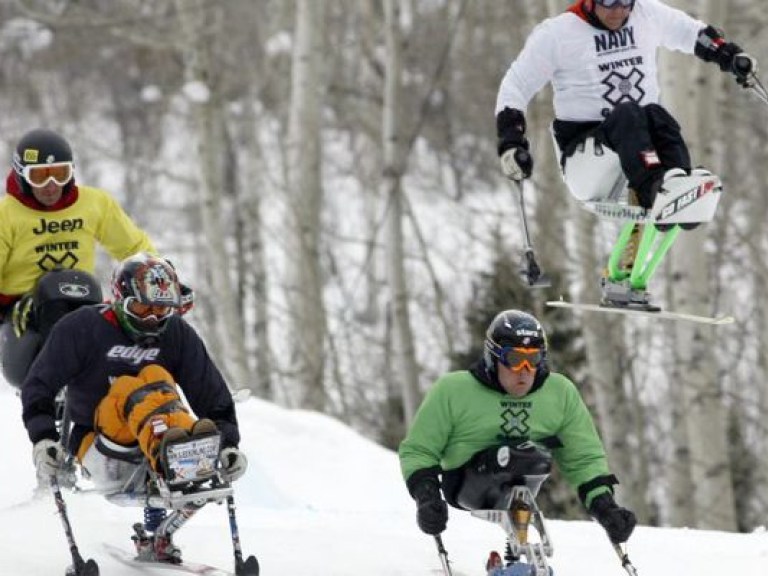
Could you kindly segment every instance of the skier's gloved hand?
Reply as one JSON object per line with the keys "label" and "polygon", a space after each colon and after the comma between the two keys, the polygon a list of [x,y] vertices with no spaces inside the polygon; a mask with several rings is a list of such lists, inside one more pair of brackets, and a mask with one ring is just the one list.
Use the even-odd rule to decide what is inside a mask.
{"label": "skier's gloved hand", "polygon": [[233,447],[227,447],[222,450],[219,457],[223,468],[223,472],[227,480],[232,482],[238,479],[244,475],[247,469],[248,465],[247,459],[244,453],[237,448]]}
{"label": "skier's gloved hand", "polygon": [[33,311],[33,295],[30,293],[24,295],[17,301],[13,307],[11,316],[14,332],[17,338],[20,338],[26,331],[32,319]]}
{"label": "skier's gloved hand", "polygon": [[594,498],[589,508],[589,512],[601,525],[606,531],[611,541],[615,544],[626,542],[633,531],[636,524],[636,518],[633,512],[625,508],[618,506],[611,493],[603,493]]}
{"label": "skier's gloved hand", "polygon": [[502,172],[509,180],[520,181],[531,176],[533,165],[533,160],[529,152],[522,148],[512,148],[503,153],[500,158]]}
{"label": "skier's gloved hand", "polygon": [[427,534],[432,535],[437,535],[443,532],[446,528],[448,517],[448,512],[447,505],[441,496],[438,484],[437,479],[433,478],[426,478],[420,483],[413,488],[413,496],[416,501],[417,507],[417,522],[420,529]]}
{"label": "skier's gloved hand", "polygon": [[33,460],[39,476],[54,476],[61,468],[65,459],[65,454],[64,449],[60,442],[49,439],[43,439],[34,444],[33,449]]}
{"label": "skier's gloved hand", "polygon": [[745,88],[752,88],[755,84],[755,79],[754,77],[758,70],[757,61],[754,57],[744,52],[741,52],[734,55],[731,67],[732,72],[736,77],[736,82]]}
{"label": "skier's gloved hand", "polygon": [[533,159],[529,152],[529,142],[525,136],[526,122],[524,115],[519,109],[505,108],[497,115],[496,122],[497,126],[498,144],[497,150],[500,158],[502,172],[507,178],[517,181],[530,177],[533,167]]}

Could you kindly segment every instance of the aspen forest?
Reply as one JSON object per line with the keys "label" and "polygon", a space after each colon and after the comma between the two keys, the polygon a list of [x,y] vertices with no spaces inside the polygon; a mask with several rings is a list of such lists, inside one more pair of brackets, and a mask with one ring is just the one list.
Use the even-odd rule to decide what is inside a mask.
{"label": "aspen forest", "polygon": [[[282,406],[328,413],[386,448],[396,449],[426,390],[445,371],[463,369],[481,353],[485,327],[498,310],[517,307],[540,317],[548,334],[551,366],[573,379],[588,403],[606,447],[621,501],[637,513],[640,524],[747,532],[766,523],[768,509],[768,106],[713,65],[687,54],[660,52],[661,102],[678,119],[696,164],[719,174],[725,189],[713,223],[682,233],[649,287],[663,308],[703,315],[733,315],[735,324],[716,326],[548,308],[547,299],[599,302],[601,273],[619,227],[584,210],[566,191],[551,142],[552,92],[547,86],[527,108],[528,134],[536,167],[524,190],[528,222],[538,262],[553,280],[550,288],[530,290],[518,276],[524,241],[515,188],[499,171],[494,110],[499,82],[535,24],[567,9],[567,0],[0,0],[0,154],[9,170],[16,140],[26,131],[40,126],[60,131],[73,145],[78,181],[109,190],[197,293],[191,320],[233,388]],[[758,0],[667,0],[669,4],[718,27],[768,69],[768,13]],[[577,497],[555,474],[542,495],[549,517],[586,518]],[[106,284],[113,262],[102,252],[98,276]]]}

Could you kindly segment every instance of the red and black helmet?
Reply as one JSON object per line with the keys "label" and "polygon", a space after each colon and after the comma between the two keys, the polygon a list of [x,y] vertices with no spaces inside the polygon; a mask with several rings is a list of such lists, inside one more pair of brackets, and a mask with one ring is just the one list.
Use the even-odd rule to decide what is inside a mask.
{"label": "red and black helmet", "polygon": [[163,332],[170,317],[177,312],[181,306],[181,288],[174,268],[169,262],[160,257],[145,253],[140,253],[123,260],[114,270],[111,283],[114,300],[113,307],[122,327],[131,338],[138,342],[157,337]]}

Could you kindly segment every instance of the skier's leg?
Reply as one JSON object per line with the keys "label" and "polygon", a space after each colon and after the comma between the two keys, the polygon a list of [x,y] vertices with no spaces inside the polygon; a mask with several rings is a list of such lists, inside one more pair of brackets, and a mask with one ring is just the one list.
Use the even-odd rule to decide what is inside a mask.
{"label": "skier's leg", "polygon": [[680,168],[687,172],[691,171],[691,160],[688,148],[682,136],[680,125],[666,109],[657,104],[650,104],[644,107],[652,141],[661,162],[665,169]]}
{"label": "skier's leg", "polygon": [[159,470],[158,461],[162,438],[169,430],[177,439],[192,429],[196,421],[189,413],[182,401],[172,377],[166,370],[157,365],[148,365],[136,376],[122,376],[116,379],[107,395],[100,403],[96,413],[96,423],[97,431],[118,443],[126,445],[136,442],[154,470]]}
{"label": "skier's leg", "polygon": [[648,119],[644,109],[635,102],[627,102],[616,105],[597,130],[597,136],[618,154],[623,172],[629,181],[629,186],[636,191],[639,205],[649,209],[653,204],[659,184],[665,170],[659,159],[651,137]]}

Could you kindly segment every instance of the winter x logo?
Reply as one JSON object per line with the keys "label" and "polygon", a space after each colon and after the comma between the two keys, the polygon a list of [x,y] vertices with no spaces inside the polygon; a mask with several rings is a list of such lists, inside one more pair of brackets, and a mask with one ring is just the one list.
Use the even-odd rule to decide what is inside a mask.
{"label": "winter x logo", "polygon": [[639,69],[633,68],[631,72],[625,76],[614,70],[601,82],[607,87],[607,91],[603,95],[604,99],[614,106],[625,101],[630,101],[639,103],[645,95],[645,91],[640,86],[645,76]]}
{"label": "winter x logo", "polygon": [[501,429],[506,437],[519,437],[528,438],[529,428],[528,422],[529,414],[527,409],[522,407],[516,407],[512,406],[505,409],[502,413],[503,422]]}
{"label": "winter x logo", "polygon": [[48,271],[58,268],[74,268],[79,261],[75,254],[69,251],[67,251],[61,258],[57,258],[49,254],[45,254],[37,263],[41,270]]}

